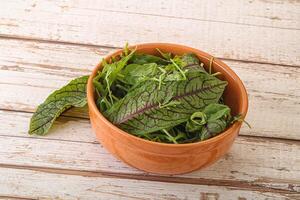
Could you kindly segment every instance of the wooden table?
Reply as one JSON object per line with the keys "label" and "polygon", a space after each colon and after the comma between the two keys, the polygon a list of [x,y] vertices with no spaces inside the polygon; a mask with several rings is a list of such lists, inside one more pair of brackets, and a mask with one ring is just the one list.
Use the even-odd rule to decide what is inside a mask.
{"label": "wooden table", "polygon": [[[226,1],[222,0],[150,1],[129,0],[125,1],[68,0],[1,0],[0,5],[0,155],[0,199],[203,199],[227,199],[231,200],[268,199],[300,199],[300,26],[300,0],[253,0],[243,1],[236,0]],[[112,157],[97,141],[92,131],[85,109],[71,110],[58,120],[47,137],[32,137],[27,134],[29,120],[37,105],[41,103],[50,92],[60,87],[75,77],[89,73],[103,56],[124,45],[127,40],[131,44],[149,42],[169,42],[185,44],[204,50],[221,59],[231,67],[243,80],[249,93],[250,106],[247,119],[253,128],[243,127],[231,151],[214,165],[200,171],[178,176],[161,176],[146,173],[132,168]]]}

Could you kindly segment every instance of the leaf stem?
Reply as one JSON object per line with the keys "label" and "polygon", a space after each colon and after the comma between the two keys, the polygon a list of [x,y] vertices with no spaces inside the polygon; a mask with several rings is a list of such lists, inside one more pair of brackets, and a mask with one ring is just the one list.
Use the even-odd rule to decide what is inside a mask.
{"label": "leaf stem", "polygon": [[163,104],[159,103],[159,107],[162,108],[174,106],[176,106],[182,103],[179,101],[174,100],[169,102],[165,104]]}
{"label": "leaf stem", "polygon": [[232,124],[237,121],[239,122],[243,122],[251,129],[252,128],[250,124],[244,119],[244,116],[243,118],[240,114],[238,115],[232,118],[234,119],[231,121],[231,125]]}
{"label": "leaf stem", "polygon": [[128,92],[128,89],[122,85],[118,84],[116,84],[116,88],[117,87],[124,90],[124,91]]}
{"label": "leaf stem", "polygon": [[167,61],[171,59],[171,54],[169,53],[164,53],[158,48],[156,48],[156,49],[165,60]]}
{"label": "leaf stem", "polygon": [[182,75],[185,81],[187,79],[185,74],[181,69],[174,61],[175,60],[171,59],[170,60],[172,63],[177,69],[178,71],[179,69],[179,71]]}
{"label": "leaf stem", "polygon": [[128,44],[128,43],[127,41],[126,43],[123,51],[126,57],[129,53]]}
{"label": "leaf stem", "polygon": [[112,98],[117,101],[120,99],[118,98],[114,95],[112,93]]}
{"label": "leaf stem", "polygon": [[223,73],[219,72],[217,72],[213,74],[210,75],[214,76],[221,75]]}
{"label": "leaf stem", "polygon": [[113,103],[112,92],[111,92],[108,78],[107,77],[106,75],[105,79],[107,86],[107,88],[109,96],[111,103],[112,105]]}
{"label": "leaf stem", "polygon": [[162,129],[162,130],[169,138],[169,140],[170,138],[172,142],[176,144],[178,144],[174,137],[165,129]]}

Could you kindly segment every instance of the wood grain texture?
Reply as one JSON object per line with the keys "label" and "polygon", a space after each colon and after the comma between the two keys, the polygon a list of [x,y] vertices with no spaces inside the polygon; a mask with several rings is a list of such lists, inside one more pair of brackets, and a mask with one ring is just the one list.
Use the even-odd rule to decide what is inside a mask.
{"label": "wood grain texture", "polygon": [[[292,194],[261,192],[242,190],[232,187],[220,187],[199,185],[172,183],[166,183],[151,181],[120,179],[115,179],[100,177],[87,177],[75,175],[54,174],[40,171],[8,169],[2,168],[0,171],[0,180],[3,184],[0,190],[0,195],[15,195],[15,191],[17,190],[19,196],[23,196],[27,198],[40,199],[101,199],[105,200],[110,199],[138,199],[142,200],[159,199],[198,199],[203,200],[210,199],[235,200],[245,199],[249,200],[266,199],[292,199],[297,197],[297,194]],[[47,179],[47,183],[43,181]],[[35,183],[33,187],[32,183]]]}
{"label": "wood grain texture", "polygon": [[[87,4],[76,1],[70,1],[66,3],[62,1],[40,1],[35,3],[32,1],[6,1],[1,3],[0,12],[0,34],[9,36],[41,39],[55,41],[118,47],[123,46],[126,40],[131,44],[145,42],[172,42],[190,45],[208,52],[218,57],[242,60],[300,66],[299,46],[300,36],[300,29],[284,29],[269,27],[262,27],[244,24],[228,23],[216,21],[202,20],[193,20],[186,18],[177,18],[160,15],[145,15],[136,13],[120,12],[114,12],[106,10],[86,9]],[[299,14],[296,10],[293,18],[298,21]],[[249,13],[257,14],[254,9]],[[89,3],[89,7],[96,5]],[[298,4],[294,3],[297,10]]]}
{"label": "wood grain texture", "polygon": [[[300,119],[300,44],[300,2],[293,0],[254,0],[225,2],[221,0],[186,1],[172,0],[139,1],[135,0],[125,1],[65,0],[13,0],[0,2],[0,175],[0,199],[159,199],[235,199],[239,200],[252,199],[300,199],[300,139],[298,126]],[[124,44],[126,40],[131,44],[145,42],[172,42],[190,45],[208,52],[224,60],[243,80],[249,93],[250,106],[247,120],[253,126],[252,130],[244,127],[230,152],[216,163],[208,168],[188,174],[175,176],[160,176],[143,172],[132,168],[111,156],[97,141],[91,129],[85,109],[70,110],[57,121],[47,137],[28,136],[27,132],[30,118],[37,105],[41,103],[49,93],[67,83],[73,78],[90,73],[103,56]]]}
{"label": "wood grain texture", "polygon": [[[40,42],[17,40],[8,40],[0,39],[0,89],[5,95],[0,95],[0,108],[31,112],[35,110],[36,106],[42,102],[51,91],[58,88],[65,84],[73,78],[90,73],[93,68],[101,59],[107,53],[113,51],[113,49],[100,48],[87,46],[65,45]],[[286,67],[278,65],[257,64],[244,62],[230,61],[227,60],[226,63],[235,70],[244,82],[249,94],[249,111],[247,119],[253,127],[252,129],[244,128],[242,134],[260,136],[274,137],[292,139],[300,139],[299,130],[297,124],[300,119],[300,104],[298,99],[300,98],[300,69],[295,67]],[[82,109],[71,110],[66,115],[73,116],[87,117],[87,113],[82,111]]]}
{"label": "wood grain texture", "polygon": [[[6,125],[0,128],[0,164],[11,164],[9,165],[44,167],[75,170],[85,170],[93,172],[97,172],[134,175],[144,175],[146,174],[127,166],[120,161],[112,157],[97,141],[92,131],[88,120],[65,117],[59,119],[55,124],[50,134],[46,137],[34,137],[27,135],[26,130],[31,114],[27,113],[7,111],[0,111],[0,121],[6,120]],[[243,137],[239,137],[233,147],[229,154],[212,166],[206,169],[188,174],[173,177],[172,181],[175,177],[188,178],[185,182],[199,183],[203,182],[214,183],[233,184],[244,185],[248,187],[258,187],[276,189],[280,189],[285,191],[300,192],[300,160],[297,155],[300,153],[300,142],[278,140]]]}
{"label": "wood grain texture", "polygon": [[88,0],[90,1],[64,2],[56,2],[65,9],[75,9],[73,8],[91,10],[116,12],[131,13],[145,15],[163,16],[167,17],[180,18],[203,21],[210,21],[248,25],[256,26],[291,29],[300,29],[300,23],[299,19],[300,15],[300,1],[295,1],[278,0],[274,1],[257,1],[253,0],[245,1],[233,0],[229,2],[225,2],[221,0],[204,0],[200,1],[196,0],[188,0],[184,1],[176,0],[169,0],[141,1],[137,0],[125,1],[110,1],[108,0],[96,1]]}

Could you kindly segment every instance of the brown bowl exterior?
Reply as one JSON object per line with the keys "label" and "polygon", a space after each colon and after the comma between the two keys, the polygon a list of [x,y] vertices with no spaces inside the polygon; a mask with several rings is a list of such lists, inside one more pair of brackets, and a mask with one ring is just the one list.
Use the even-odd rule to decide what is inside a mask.
{"label": "brown bowl exterior", "polygon": [[[96,76],[97,71],[101,69],[100,63],[94,70],[88,81],[87,92],[90,119],[93,128],[99,141],[108,151],[126,163],[136,168],[149,172],[161,174],[180,174],[190,172],[209,165],[213,163],[226,153],[230,148],[239,132],[242,123],[235,123],[225,131],[217,136],[208,140],[189,144],[168,144],[153,142],[136,137],[120,129],[107,120],[99,111],[96,106],[94,98],[94,89],[92,79]],[[246,90],[238,76],[225,64],[218,59],[214,59],[212,67],[213,71],[223,73],[218,77],[229,82],[224,93],[224,98],[225,102],[231,109],[233,114],[239,114],[246,115],[248,107],[248,100]],[[171,52],[177,55],[181,55],[188,52],[195,53],[204,64],[208,66],[212,56],[199,50],[187,46],[164,43],[150,43],[137,45],[137,52],[158,55],[156,48],[164,52]],[[123,50],[119,50],[114,53],[106,57],[107,62],[112,57],[120,54]]]}

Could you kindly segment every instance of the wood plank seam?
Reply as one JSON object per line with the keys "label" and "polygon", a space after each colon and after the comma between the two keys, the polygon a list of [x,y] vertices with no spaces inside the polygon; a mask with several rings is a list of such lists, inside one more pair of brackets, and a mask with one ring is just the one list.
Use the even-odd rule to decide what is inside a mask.
{"label": "wood plank seam", "polygon": [[219,20],[206,19],[202,19],[190,17],[180,17],[169,15],[153,14],[149,13],[135,12],[121,11],[105,9],[98,9],[86,8],[84,9],[92,10],[108,12],[117,13],[130,14],[146,16],[152,16],[165,18],[178,19],[182,19],[195,21],[210,22],[214,22],[228,24],[233,24],[247,26],[259,27],[263,27],[277,29],[296,30],[300,30],[300,28],[295,28],[281,27],[277,27],[266,25],[261,25],[246,23],[231,22]]}
{"label": "wood plank seam", "polygon": [[[296,177],[291,176],[293,171],[296,175],[299,170],[297,166],[297,160],[288,160],[289,154],[288,150],[296,155],[299,150],[299,146],[297,146],[293,143],[277,143],[279,142],[272,143],[272,141],[253,137],[238,137],[236,145],[233,152],[228,154],[220,161],[219,165],[212,166],[209,170],[210,176],[198,172],[194,175],[187,175],[187,177],[211,178],[217,181],[225,179],[247,181],[257,181],[269,187],[279,189],[277,188],[285,189],[296,188],[300,189],[296,184],[300,185]],[[130,168],[124,166],[118,161],[114,159],[98,144],[82,144],[83,150],[77,150],[75,145],[71,143],[60,141],[49,141],[45,140],[35,141],[29,138],[13,138],[3,137],[2,142],[4,144],[3,149],[0,153],[2,159],[2,163],[18,164],[28,166],[32,165],[37,166],[60,168],[65,168],[78,170],[105,171],[133,173],[141,173]],[[265,149],[269,151],[266,152],[273,152],[274,156],[267,156],[266,159],[262,159]],[[51,148],[47,150],[39,150],[45,145],[49,145],[58,149],[56,150]],[[92,134],[88,134],[89,138],[84,141],[96,141]],[[235,159],[239,167],[230,168]],[[93,149],[100,152],[88,153],[83,152],[89,152]],[[225,173],[222,172],[223,167],[228,167]],[[117,167],[110,168],[111,162]],[[30,160],[28,161],[22,160],[27,157]],[[270,167],[265,163],[270,161]],[[290,168],[289,163],[294,163]],[[73,138],[78,138],[75,134]],[[286,183],[292,183],[292,186]],[[22,134],[27,135],[24,131]],[[59,147],[67,147],[62,149]],[[273,172],[275,176],[271,176]],[[4,146],[7,142],[7,147]],[[238,152],[245,152],[241,154]],[[88,130],[91,131],[89,126]],[[63,151],[61,155],[60,151]],[[78,154],[79,156],[77,161]]]}
{"label": "wood plank seam", "polygon": [[249,182],[245,181],[221,180],[217,181],[203,178],[188,178],[182,177],[160,176],[146,173],[143,175],[123,173],[117,173],[101,171],[78,170],[70,169],[56,168],[46,167],[28,166],[24,166],[5,164],[0,164],[0,168],[19,169],[28,170],[53,174],[74,175],[78,176],[91,177],[114,178],[124,179],[139,180],[172,183],[178,183],[198,185],[215,186],[225,186],[234,188],[238,188],[242,190],[247,190],[263,192],[270,192],[280,194],[299,194],[299,190],[298,192],[296,188],[300,187],[300,184],[295,186],[290,185],[290,190],[270,188],[265,186],[264,184],[260,184],[254,181]]}
{"label": "wood plank seam", "polygon": [[[253,139],[265,139],[269,141],[267,142],[274,142],[287,144],[291,144],[295,145],[300,146],[300,140],[283,138],[279,138],[264,136],[256,136],[244,135],[240,135],[238,136],[242,138]],[[76,143],[82,143],[93,144],[97,144],[99,145],[100,143],[96,141],[92,142],[83,141],[69,140],[63,139],[47,138],[47,136],[38,137],[30,136],[31,135],[25,136],[14,136],[10,135],[0,134],[0,136],[4,137],[15,138],[24,138],[28,139],[45,140],[62,141]]]}
{"label": "wood plank seam", "polygon": [[51,138],[47,138],[47,136],[41,137],[36,137],[28,135],[29,136],[14,136],[2,134],[0,134],[1,137],[16,138],[23,138],[37,140],[45,140],[56,141],[60,141],[74,143],[82,143],[80,144],[84,143],[91,144],[96,144],[100,145],[99,142],[93,142],[81,141],[71,140],[61,139]]}
{"label": "wood plank seam", "polygon": [[6,196],[0,195],[0,200],[2,199],[9,200],[38,200],[38,198],[30,198],[18,196]]}
{"label": "wood plank seam", "polygon": [[[43,43],[47,43],[65,45],[69,45],[85,47],[104,48],[106,48],[110,50],[114,50],[121,49],[124,47],[118,46],[111,46],[105,45],[91,44],[76,42],[65,41],[59,40],[61,41],[55,40],[47,39],[35,37],[31,37],[12,35],[0,34],[0,39],[4,39],[19,40],[36,42]],[[231,61],[235,61],[247,63],[266,64],[278,66],[289,67],[300,67],[300,65],[279,64],[277,63],[258,61],[247,60],[235,59],[219,57],[215,57],[218,59],[226,61],[226,60]],[[97,63],[95,63],[95,67]],[[130,44],[133,45],[135,44]]]}
{"label": "wood plank seam", "polygon": [[[300,145],[300,140],[296,139],[287,138],[273,137],[265,136],[247,135],[239,135],[239,137],[243,137],[251,139],[252,138],[258,138],[267,139],[270,141],[292,144]],[[71,116],[63,114],[59,117],[62,117],[70,119],[77,119],[89,121],[89,118],[87,118],[84,116]],[[33,112],[20,110],[14,109],[4,109],[0,108],[0,111],[16,112],[20,113],[24,113],[33,114]],[[42,138],[30,137],[30,135],[27,136],[29,137],[22,136],[18,136],[2,135],[0,132],[0,136],[11,137],[29,138],[34,139],[47,139],[47,136],[46,136]],[[48,140],[55,140],[73,142],[80,142],[78,141],[71,140],[55,139],[51,138],[51,139]],[[81,142],[83,143],[100,144],[97,142]]]}

